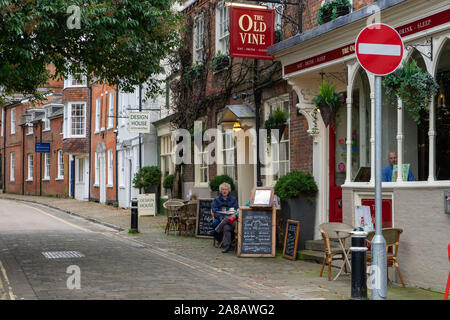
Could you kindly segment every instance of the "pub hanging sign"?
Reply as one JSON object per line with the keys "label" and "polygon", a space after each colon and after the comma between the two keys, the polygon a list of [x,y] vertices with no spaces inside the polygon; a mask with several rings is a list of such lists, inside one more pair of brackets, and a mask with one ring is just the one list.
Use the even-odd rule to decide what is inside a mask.
{"label": "pub hanging sign", "polygon": [[238,4],[230,6],[230,48],[229,55],[235,57],[258,59],[263,59],[274,60],[273,56],[267,56],[267,48],[274,44],[274,23],[275,13],[273,9],[268,9],[260,7],[239,6]]}

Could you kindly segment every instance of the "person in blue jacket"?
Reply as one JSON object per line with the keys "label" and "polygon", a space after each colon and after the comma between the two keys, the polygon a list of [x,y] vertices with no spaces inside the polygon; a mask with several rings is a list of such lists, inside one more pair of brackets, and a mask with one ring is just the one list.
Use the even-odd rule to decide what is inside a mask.
{"label": "person in blue jacket", "polygon": [[[211,206],[214,217],[212,224],[212,228],[216,228],[225,216],[218,211],[226,211],[233,207],[237,211],[239,207],[238,203],[236,198],[230,195],[231,187],[228,183],[224,182],[219,187],[220,194],[214,199]],[[215,232],[214,236],[215,236],[217,241],[220,242],[222,237],[221,232]]]}
{"label": "person in blue jacket", "polygon": [[[392,182],[393,166],[398,164],[397,163],[397,152],[393,151],[394,152],[389,152],[388,156],[388,160],[390,164],[382,169],[382,182]],[[408,181],[415,181],[415,179],[411,171],[412,170],[409,170],[408,177]]]}

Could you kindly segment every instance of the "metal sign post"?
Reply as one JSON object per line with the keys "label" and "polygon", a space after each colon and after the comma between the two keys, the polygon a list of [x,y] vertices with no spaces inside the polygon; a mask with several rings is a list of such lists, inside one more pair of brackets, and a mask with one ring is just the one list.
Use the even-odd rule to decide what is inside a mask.
{"label": "metal sign post", "polygon": [[382,172],[382,93],[381,76],[375,76],[375,228],[376,233],[371,242],[372,254],[372,270],[375,270],[375,284],[372,288],[372,300],[382,300],[386,299],[387,295],[386,243],[384,238],[382,235],[382,184],[381,180]]}
{"label": "metal sign post", "polygon": [[371,242],[372,252],[372,265],[371,269],[373,273],[371,274],[372,300],[383,300],[387,298],[387,270],[386,243],[382,233],[382,122],[382,76],[386,75],[394,71],[400,64],[402,60],[404,49],[402,39],[396,30],[389,26],[384,24],[372,24],[363,29],[357,37],[355,46],[357,59],[363,68],[369,72],[374,74],[375,86],[374,90],[375,96],[375,195],[375,235]]}

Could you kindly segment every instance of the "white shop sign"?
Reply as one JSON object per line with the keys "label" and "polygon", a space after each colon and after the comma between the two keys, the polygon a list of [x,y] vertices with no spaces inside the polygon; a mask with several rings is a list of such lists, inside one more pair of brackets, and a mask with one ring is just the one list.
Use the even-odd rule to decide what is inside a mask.
{"label": "white shop sign", "polygon": [[146,111],[148,112],[142,111],[144,112],[129,112],[129,114],[128,131],[131,133],[150,133],[150,112]]}
{"label": "white shop sign", "polygon": [[156,200],[155,195],[156,194],[153,193],[149,194],[142,194],[138,195],[138,215],[141,216],[155,216],[156,214]]}

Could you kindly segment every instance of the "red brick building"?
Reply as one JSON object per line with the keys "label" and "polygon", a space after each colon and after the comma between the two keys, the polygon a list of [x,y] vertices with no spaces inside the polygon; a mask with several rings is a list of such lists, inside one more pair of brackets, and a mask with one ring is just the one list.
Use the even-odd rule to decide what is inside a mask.
{"label": "red brick building", "polygon": [[[203,64],[205,72],[203,88],[205,97],[211,97],[226,90],[226,77],[239,78],[238,66],[244,63],[249,64],[249,72],[227,95],[209,106],[203,116],[197,120],[201,121],[203,129],[216,128],[223,133],[232,130],[234,122],[238,122],[246,129],[255,129],[255,104],[251,83],[253,75],[253,59],[229,58],[229,65],[215,70],[213,61],[221,54],[228,56],[229,36],[229,7],[222,1],[191,1],[186,3],[182,10],[187,16],[186,20],[187,28],[193,34],[187,34],[185,39],[191,51],[192,68]],[[260,127],[270,117],[276,108],[281,108],[289,118],[286,128],[281,135],[281,151],[263,163],[261,179],[263,184],[273,186],[278,177],[294,169],[312,172],[311,152],[313,139],[306,133],[306,121],[303,115],[298,114],[296,109],[297,95],[286,81],[282,79],[279,65],[260,60],[258,70],[271,70],[269,81],[263,82],[264,77],[269,77],[269,73],[260,72],[261,91],[260,110]],[[191,192],[198,197],[210,197],[209,181],[217,175],[226,174],[232,177],[237,187],[237,194],[240,204],[247,203],[251,190],[257,183],[257,170],[255,162],[256,140],[249,135],[248,130],[243,130],[228,137],[224,134],[217,142],[217,164],[207,165],[205,162],[183,166],[184,194]],[[298,8],[289,8],[276,5],[275,27],[276,33],[282,39],[298,32],[299,28],[292,23],[296,18]],[[240,156],[246,159],[245,164],[238,164]],[[268,172],[269,167],[275,167],[277,172]],[[196,152],[203,153],[206,143]],[[293,137],[302,141],[292,142]],[[272,9],[275,5],[268,4]],[[229,157],[230,153],[235,155]]]}
{"label": "red brick building", "polygon": [[115,87],[109,86],[105,84],[96,84],[92,86],[92,98],[91,102],[92,108],[92,119],[90,128],[91,134],[91,143],[90,147],[91,161],[90,165],[91,175],[90,182],[91,200],[103,203],[112,203],[117,202],[116,173],[116,136],[117,132],[116,128],[116,99],[117,93]]}

